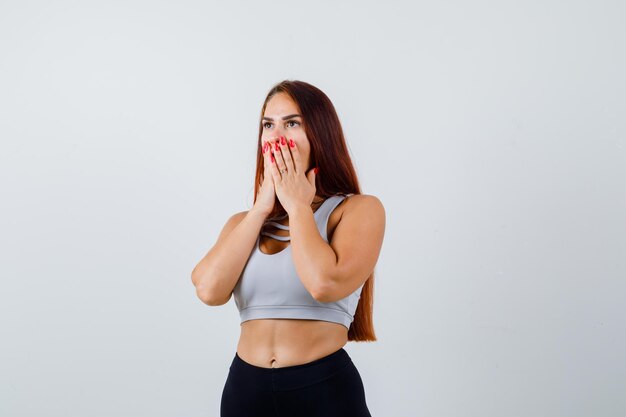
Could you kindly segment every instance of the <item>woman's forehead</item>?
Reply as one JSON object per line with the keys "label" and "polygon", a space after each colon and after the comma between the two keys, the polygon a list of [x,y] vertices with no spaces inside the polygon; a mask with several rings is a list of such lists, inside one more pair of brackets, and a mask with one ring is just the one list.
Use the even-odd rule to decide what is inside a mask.
{"label": "woman's forehead", "polygon": [[267,104],[265,110],[264,114],[270,117],[284,115],[293,113],[297,113],[298,106],[290,97],[285,94],[277,94],[270,99]]}

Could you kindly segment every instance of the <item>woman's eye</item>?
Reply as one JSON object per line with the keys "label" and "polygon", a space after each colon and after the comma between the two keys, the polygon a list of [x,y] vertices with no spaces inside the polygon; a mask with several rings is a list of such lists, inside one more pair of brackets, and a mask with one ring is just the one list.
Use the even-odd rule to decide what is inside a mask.
{"label": "woman's eye", "polygon": [[[287,124],[291,123],[295,123],[296,125],[300,125],[299,121],[291,120],[287,122]],[[263,122],[263,128],[268,128],[267,124],[268,125],[270,125],[273,123],[269,122],[265,122],[264,124]]]}

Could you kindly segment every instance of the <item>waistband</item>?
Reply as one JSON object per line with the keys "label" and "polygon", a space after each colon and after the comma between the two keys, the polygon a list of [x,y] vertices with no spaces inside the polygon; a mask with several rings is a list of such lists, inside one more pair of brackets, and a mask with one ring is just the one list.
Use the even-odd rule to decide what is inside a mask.
{"label": "waistband", "polygon": [[244,361],[236,352],[230,368],[231,372],[245,373],[248,378],[254,378],[261,384],[271,384],[272,390],[284,390],[302,388],[322,381],[332,377],[336,374],[352,364],[352,360],[347,352],[344,348],[340,349],[326,356],[304,364],[274,368],[266,368],[257,366]]}

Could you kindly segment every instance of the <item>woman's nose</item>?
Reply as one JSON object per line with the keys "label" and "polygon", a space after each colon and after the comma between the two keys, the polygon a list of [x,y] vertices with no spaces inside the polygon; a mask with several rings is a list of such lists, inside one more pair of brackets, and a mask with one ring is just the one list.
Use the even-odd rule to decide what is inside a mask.
{"label": "woman's nose", "polygon": [[272,143],[279,142],[280,142],[280,137],[285,135],[279,133],[275,133],[270,137],[266,140]]}

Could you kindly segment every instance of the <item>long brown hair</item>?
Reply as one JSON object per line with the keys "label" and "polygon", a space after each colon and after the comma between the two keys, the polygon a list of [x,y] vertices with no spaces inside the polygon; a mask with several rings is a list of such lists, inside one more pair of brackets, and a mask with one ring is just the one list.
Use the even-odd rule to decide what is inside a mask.
{"label": "long brown hair", "polygon": [[[259,128],[256,171],[254,186],[254,202],[256,199],[263,173],[262,135],[263,131],[262,119],[268,102],[275,94],[285,93],[296,103],[302,116],[304,129],[310,145],[310,165],[304,172],[309,172],[310,167],[319,167],[321,173],[316,176],[316,194],[324,198],[340,194],[361,194],[357,176],[349,154],[338,115],[331,101],[321,90],[306,82],[295,80],[284,80],[271,88],[266,97],[261,110]],[[348,341],[376,341],[373,323],[374,273],[372,273],[363,286],[353,321],[348,332]],[[286,212],[276,196],[274,208],[268,217],[275,218],[286,216]]]}

